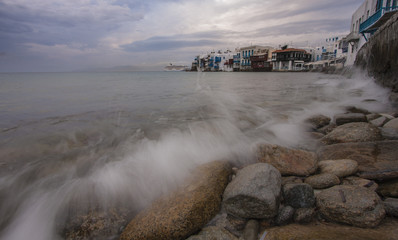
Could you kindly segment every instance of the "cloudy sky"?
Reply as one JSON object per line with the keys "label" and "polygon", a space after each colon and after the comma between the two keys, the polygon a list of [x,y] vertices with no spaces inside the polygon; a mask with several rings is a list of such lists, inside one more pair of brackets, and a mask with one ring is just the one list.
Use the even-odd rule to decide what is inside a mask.
{"label": "cloudy sky", "polygon": [[190,64],[196,54],[219,49],[232,49],[253,44],[277,46],[281,44],[292,43],[296,46],[318,45],[327,37],[348,34],[352,14],[364,0],[0,0],[0,72],[21,71],[68,71],[82,69],[107,68],[118,66],[133,66],[140,70],[155,70],[171,62],[177,64]]}

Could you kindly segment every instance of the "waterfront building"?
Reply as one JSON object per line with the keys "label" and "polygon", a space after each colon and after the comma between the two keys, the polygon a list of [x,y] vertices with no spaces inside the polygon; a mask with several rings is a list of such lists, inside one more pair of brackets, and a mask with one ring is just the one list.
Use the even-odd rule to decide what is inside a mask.
{"label": "waterfront building", "polygon": [[272,53],[272,55],[273,69],[277,71],[300,71],[305,69],[304,64],[311,61],[312,56],[307,51],[303,49],[289,48],[285,48],[287,49],[277,50]]}
{"label": "waterfront building", "polygon": [[206,54],[200,55],[195,57],[195,59],[192,64],[192,68],[190,69],[197,69],[197,71],[233,71],[233,58],[234,54],[229,50],[224,51],[218,50],[220,51],[214,52],[214,51]]}
{"label": "waterfront building", "polygon": [[[269,55],[273,49],[272,47],[261,46],[255,45],[251,45],[253,46],[244,47],[239,49],[241,62],[240,63],[240,71],[249,71],[253,70],[251,57],[263,55],[264,56],[262,59],[267,58],[267,62],[269,58],[270,60]],[[259,67],[258,62],[262,62],[256,60],[260,58],[254,58],[256,62],[255,65]]]}
{"label": "waterfront building", "polygon": [[350,34],[346,36],[346,41],[349,43],[348,48],[348,53],[347,58],[346,65],[349,66],[354,64],[357,53],[361,47],[365,44],[371,35],[391,17],[394,13],[398,11],[398,0],[366,0],[355,12],[352,16]]}

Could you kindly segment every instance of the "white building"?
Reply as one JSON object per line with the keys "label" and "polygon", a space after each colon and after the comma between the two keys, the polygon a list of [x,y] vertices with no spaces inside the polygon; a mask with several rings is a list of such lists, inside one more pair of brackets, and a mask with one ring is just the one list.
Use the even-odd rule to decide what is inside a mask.
{"label": "white building", "polygon": [[366,0],[355,12],[352,17],[350,34],[346,36],[346,41],[349,42],[348,49],[348,53],[347,57],[346,66],[350,66],[354,64],[357,53],[359,50],[380,26],[382,26],[398,9],[398,0]]}
{"label": "white building", "polygon": [[234,54],[230,50],[222,51],[220,50],[216,52],[212,52],[198,56],[195,59],[196,63],[195,65],[199,71],[224,71],[228,72],[233,71],[233,58]]}

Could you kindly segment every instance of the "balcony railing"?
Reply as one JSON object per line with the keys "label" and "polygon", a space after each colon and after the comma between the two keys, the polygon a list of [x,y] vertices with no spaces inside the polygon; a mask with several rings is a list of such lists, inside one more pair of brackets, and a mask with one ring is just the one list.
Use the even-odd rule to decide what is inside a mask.
{"label": "balcony railing", "polygon": [[398,10],[398,6],[393,6],[391,7],[387,7],[381,8],[374,14],[365,21],[364,22],[360,24],[359,32],[363,33],[364,32],[367,30],[374,24],[387,12]]}

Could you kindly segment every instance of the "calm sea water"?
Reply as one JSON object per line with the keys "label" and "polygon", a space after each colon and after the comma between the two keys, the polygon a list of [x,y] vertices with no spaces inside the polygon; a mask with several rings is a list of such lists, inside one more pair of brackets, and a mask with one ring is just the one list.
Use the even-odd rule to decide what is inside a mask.
{"label": "calm sea water", "polygon": [[302,121],[312,114],[323,114],[329,116],[343,112],[345,106],[353,105],[373,111],[387,111],[391,108],[387,99],[388,91],[375,85],[372,79],[358,73],[349,78],[337,75],[326,75],[318,73],[196,73],[174,72],[134,72],[130,73],[24,73],[0,74],[0,239],[60,239],[59,227],[65,222],[65,212],[70,211],[71,206],[83,211],[99,205],[104,208],[116,205],[124,205],[139,211],[155,198],[173,188],[198,164],[225,158],[237,164],[253,162],[256,143],[263,142],[310,149],[314,144],[305,133],[306,128]]}

